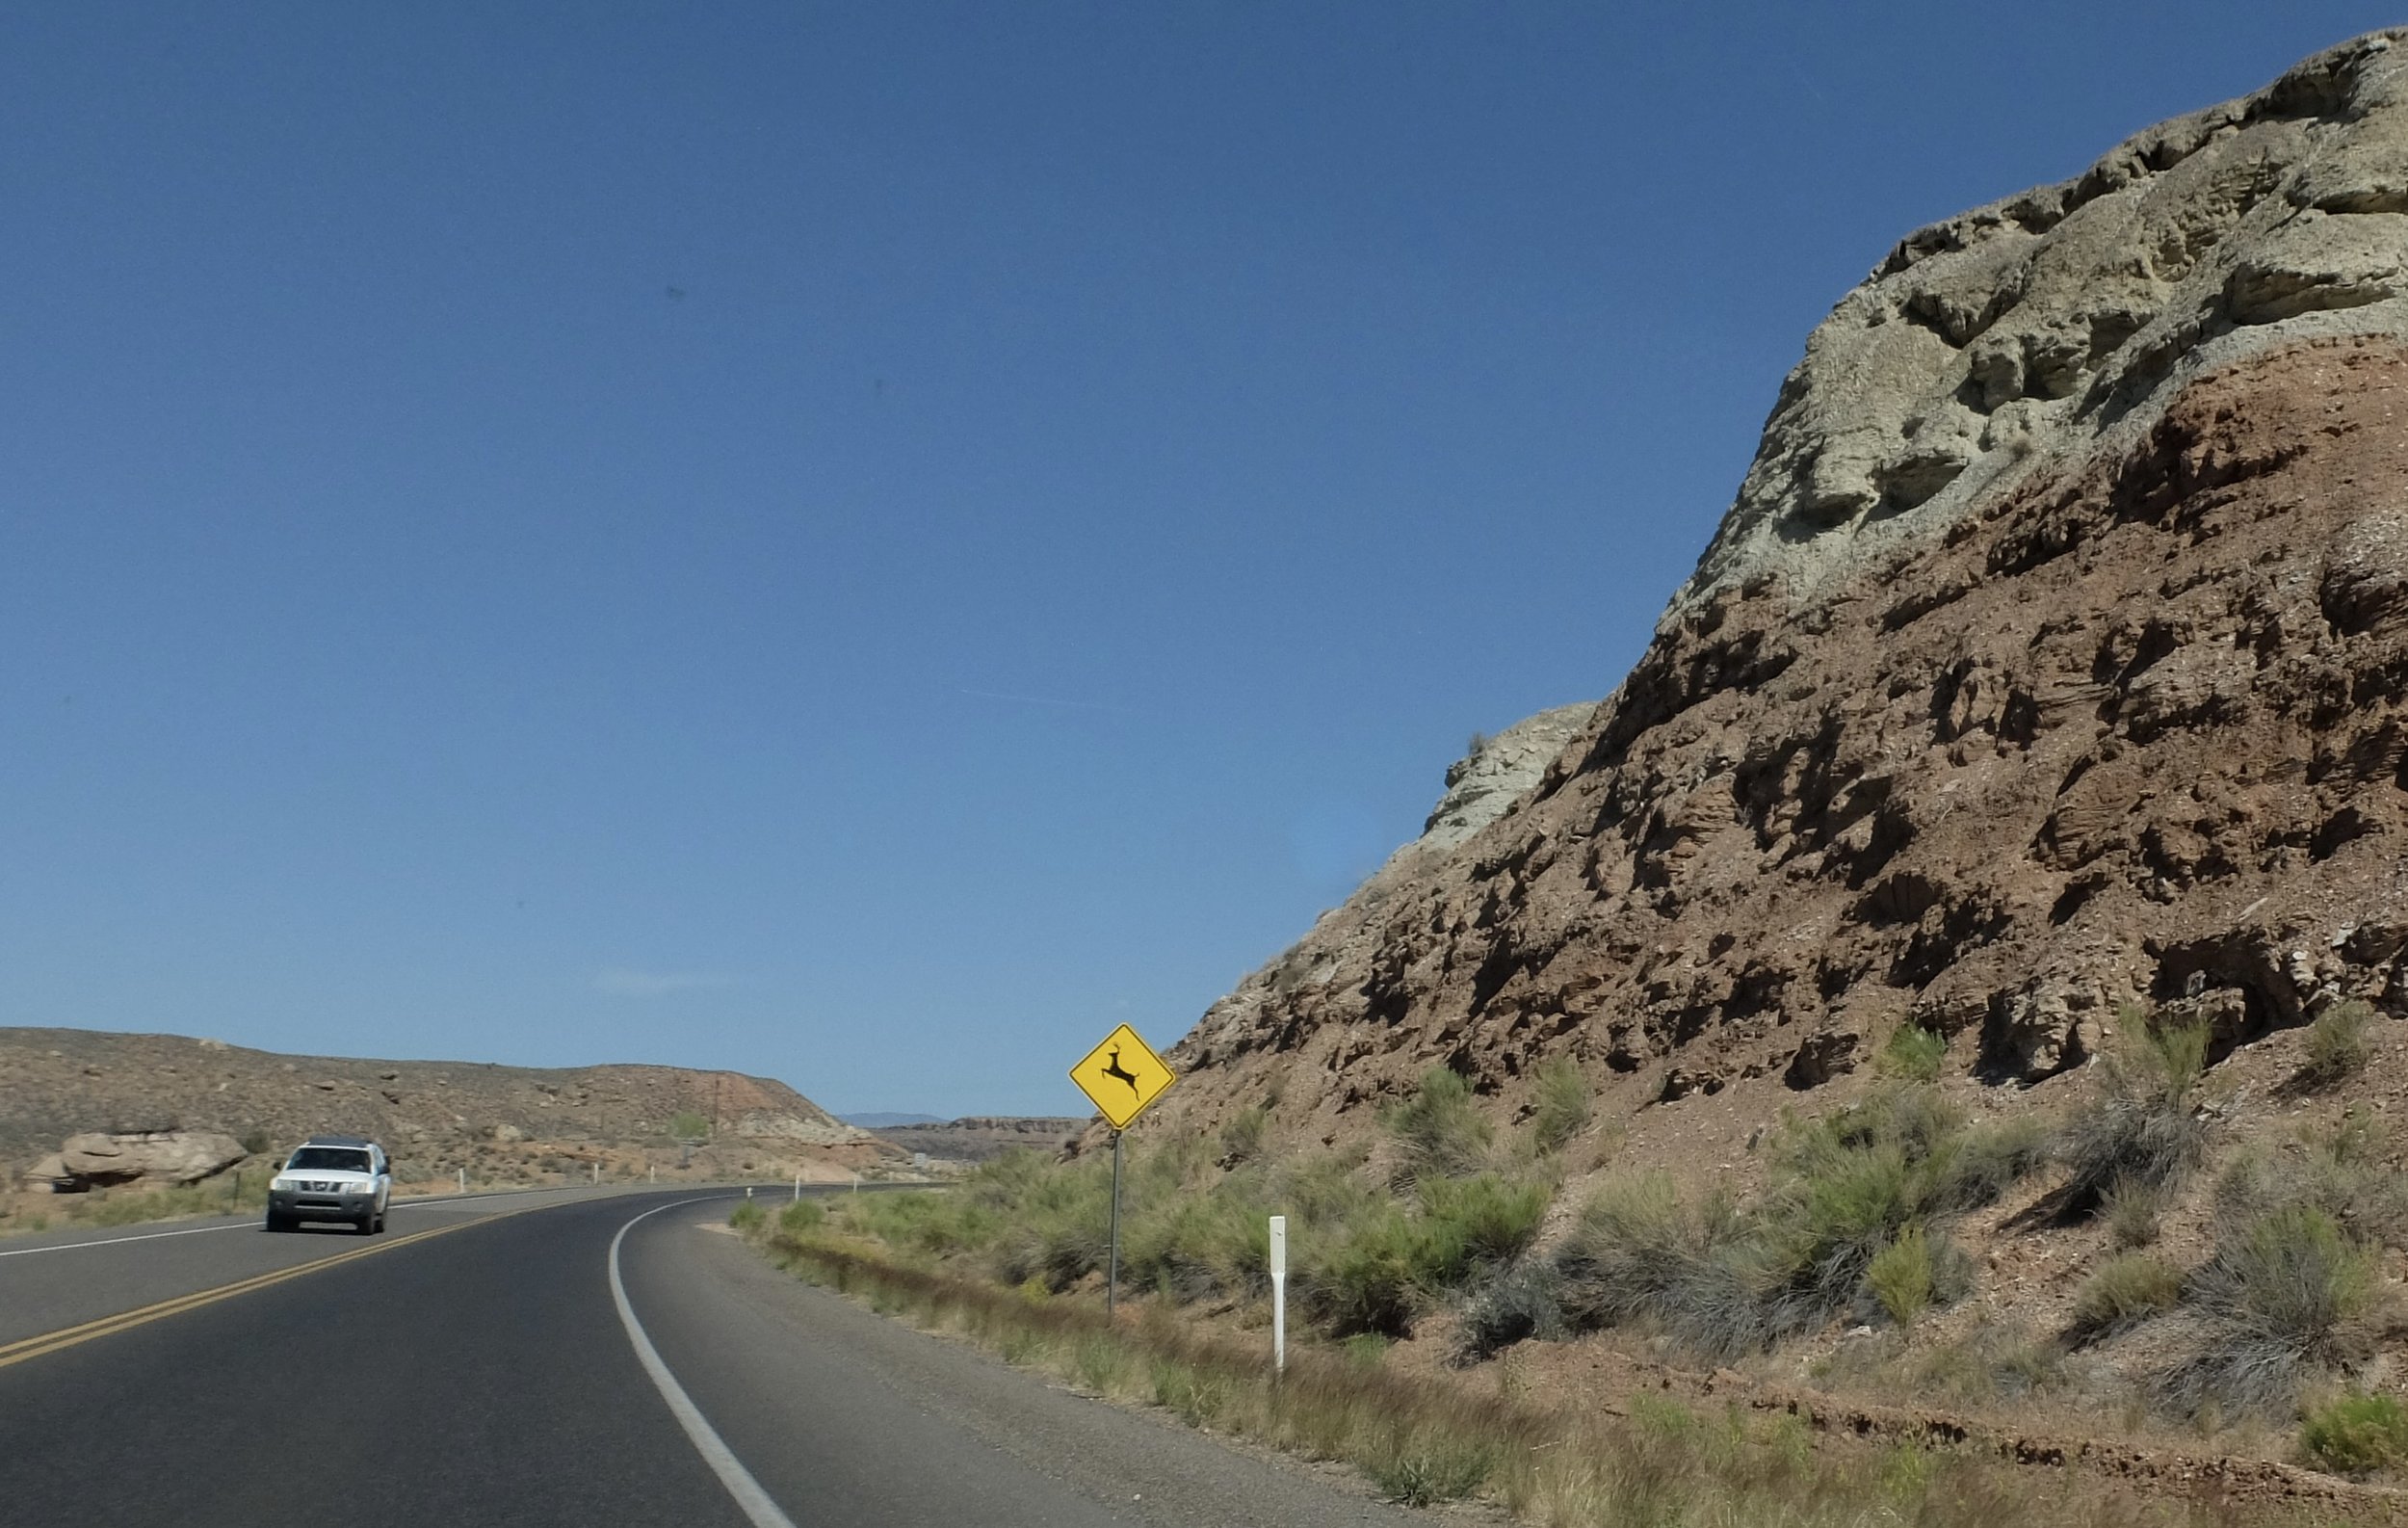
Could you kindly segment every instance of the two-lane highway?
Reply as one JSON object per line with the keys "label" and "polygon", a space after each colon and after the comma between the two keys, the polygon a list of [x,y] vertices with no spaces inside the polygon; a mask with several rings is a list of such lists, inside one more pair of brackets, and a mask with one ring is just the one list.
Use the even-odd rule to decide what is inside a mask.
{"label": "two-lane highway", "polygon": [[[1230,1453],[1186,1431],[1054,1388],[959,1347],[897,1327],[776,1272],[722,1230],[729,1200],[688,1193],[617,1195],[472,1220],[445,1229],[429,1208],[383,1238],[276,1237],[232,1230],[0,1260],[0,1306],[16,1360],[0,1349],[0,1519],[14,1528],[265,1528],[284,1524],[761,1527],[952,1522],[985,1525],[1405,1523],[1410,1515],[1280,1461]],[[263,1243],[274,1264],[237,1277],[273,1279],[205,1303],[162,1304],[144,1322],[53,1347],[19,1330],[35,1267],[88,1261],[92,1283],[138,1293],[147,1277],[129,1266],[205,1244]],[[287,1278],[291,1256],[327,1259]]]}

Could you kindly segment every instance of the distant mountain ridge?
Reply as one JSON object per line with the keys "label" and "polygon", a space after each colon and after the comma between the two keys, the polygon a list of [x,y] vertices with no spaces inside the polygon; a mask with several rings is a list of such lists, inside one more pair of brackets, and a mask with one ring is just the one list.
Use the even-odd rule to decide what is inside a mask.
{"label": "distant mountain ridge", "polygon": [[534,1068],[458,1061],[399,1061],[280,1055],[204,1039],[50,1028],[0,1028],[0,1162],[18,1170],[80,1132],[202,1130],[284,1146],[317,1131],[359,1133],[381,1140],[408,1171],[443,1171],[481,1152],[542,1153],[548,1146],[575,1151],[668,1139],[676,1117],[689,1114],[708,1122],[712,1147],[765,1161],[866,1164],[901,1154],[872,1133],[843,1122],[781,1081],[737,1073],[648,1065]]}
{"label": "distant mountain ridge", "polygon": [[888,1112],[862,1112],[836,1116],[844,1122],[867,1130],[924,1125],[935,1125],[947,1122],[944,1117],[915,1113]]}

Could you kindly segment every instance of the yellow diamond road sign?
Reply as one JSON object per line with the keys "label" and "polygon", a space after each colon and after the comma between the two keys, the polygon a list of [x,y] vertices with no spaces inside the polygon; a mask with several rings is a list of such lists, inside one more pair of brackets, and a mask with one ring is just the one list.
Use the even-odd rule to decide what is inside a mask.
{"label": "yellow diamond road sign", "polygon": [[1115,1129],[1123,1128],[1175,1081],[1175,1074],[1129,1025],[1122,1024],[1070,1070],[1069,1075]]}

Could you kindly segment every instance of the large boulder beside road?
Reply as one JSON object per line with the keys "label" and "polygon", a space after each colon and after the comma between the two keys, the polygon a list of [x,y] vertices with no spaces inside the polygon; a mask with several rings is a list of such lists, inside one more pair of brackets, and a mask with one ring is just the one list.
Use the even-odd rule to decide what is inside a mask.
{"label": "large boulder beside road", "polygon": [[95,1188],[136,1184],[151,1188],[188,1185],[211,1177],[243,1160],[248,1153],[234,1138],[216,1132],[163,1131],[89,1132],[67,1137],[60,1150],[41,1159],[24,1175],[23,1186],[32,1192],[79,1193]]}

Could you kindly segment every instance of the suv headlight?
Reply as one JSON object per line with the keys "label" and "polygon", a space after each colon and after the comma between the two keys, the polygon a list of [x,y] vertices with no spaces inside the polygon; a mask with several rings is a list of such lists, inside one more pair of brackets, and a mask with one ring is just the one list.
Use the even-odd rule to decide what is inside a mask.
{"label": "suv headlight", "polygon": [[278,1174],[273,1178],[270,1186],[272,1191],[290,1191],[298,1187],[298,1180],[283,1174]]}
{"label": "suv headlight", "polygon": [[376,1185],[372,1179],[365,1181],[347,1181],[342,1185],[341,1192],[347,1195],[361,1195],[373,1193]]}

